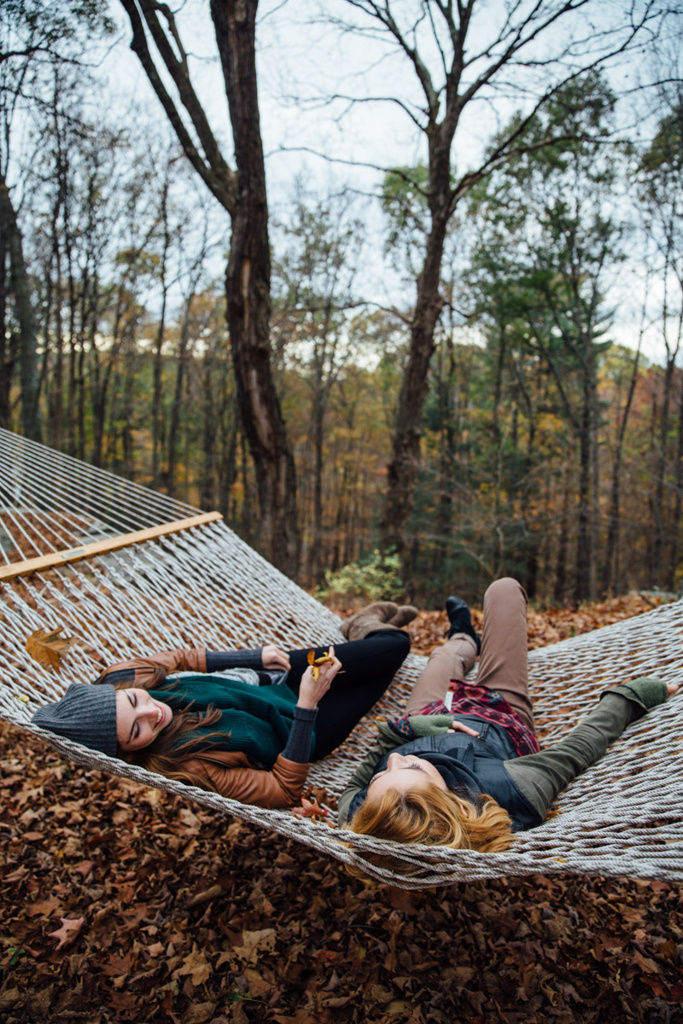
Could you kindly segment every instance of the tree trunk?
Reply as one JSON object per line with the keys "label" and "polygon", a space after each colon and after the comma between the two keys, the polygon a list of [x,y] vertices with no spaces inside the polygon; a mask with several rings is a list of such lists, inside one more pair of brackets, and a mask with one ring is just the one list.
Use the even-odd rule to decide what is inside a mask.
{"label": "tree trunk", "polygon": [[567,596],[567,569],[568,555],[570,495],[572,491],[572,474],[571,453],[565,463],[562,485],[562,503],[558,530],[557,553],[553,599],[556,604],[561,605],[565,603]]}
{"label": "tree trunk", "polygon": [[589,436],[591,467],[590,529],[591,533],[589,577],[589,601],[595,601],[597,597],[599,530],[600,472],[600,460],[599,427],[600,423],[597,373],[597,355],[591,338],[590,344],[590,365],[591,369],[589,398],[590,402],[590,432]]}
{"label": "tree trunk", "polygon": [[679,370],[677,374],[678,396],[678,432],[675,477],[675,491],[673,515],[673,520],[671,526],[671,552],[668,561],[668,571],[665,581],[665,585],[670,591],[679,590],[683,581],[677,576],[679,552],[682,503],[683,495],[683,375]]}
{"label": "tree trunk", "polygon": [[498,332],[498,349],[495,362],[495,372],[492,417],[492,431],[493,437],[492,452],[494,464],[492,468],[492,474],[494,485],[494,525],[492,542],[495,548],[492,557],[496,577],[503,575],[506,554],[505,527],[502,521],[503,459],[503,436],[500,420],[500,408],[502,392],[503,373],[506,355],[506,339],[505,330],[501,327]]}
{"label": "tree trunk", "polygon": [[208,510],[217,508],[218,479],[217,468],[221,457],[222,433],[218,420],[213,386],[217,371],[216,362],[212,348],[208,345],[201,363],[201,377],[200,386],[202,398],[201,405],[202,429],[201,437],[202,445],[202,462],[199,485],[199,507]]}
{"label": "tree trunk", "polygon": [[0,427],[10,429],[10,395],[12,372],[12,362],[7,342],[7,253],[5,234],[3,230],[0,234]]}
{"label": "tree trunk", "polygon": [[618,576],[618,559],[620,524],[621,469],[626,429],[637,381],[640,352],[638,348],[634,361],[627,395],[619,427],[613,465],[606,551],[601,588],[604,595],[609,596],[615,585],[619,587]]}
{"label": "tree trunk", "polygon": [[439,450],[438,473],[438,495],[436,513],[436,541],[433,552],[432,573],[435,580],[443,577],[443,569],[448,562],[453,523],[453,503],[452,492],[455,475],[455,430],[452,394],[455,377],[455,364],[452,338],[450,334],[443,344],[443,358],[439,362],[438,388],[439,392]]}
{"label": "tree trunk", "polygon": [[186,304],[180,334],[174,397],[171,407],[171,414],[168,435],[168,462],[164,480],[168,494],[173,497],[176,492],[176,471],[178,440],[180,431],[180,414],[184,406],[183,398],[190,330],[190,322],[191,310],[194,294],[189,294]]}
{"label": "tree trunk", "polygon": [[439,288],[441,262],[448,217],[443,214],[433,225],[428,238],[425,261],[417,285],[417,302],[411,325],[410,347],[401,385],[392,440],[392,455],[388,467],[387,491],[380,533],[383,548],[394,548],[402,554],[406,541],[405,530],[412,510],[420,457],[421,418],[428,387],[428,373],[430,360],[434,349],[434,331],[442,306]]}
{"label": "tree trunk", "polygon": [[579,438],[579,483],[577,517],[577,541],[574,592],[575,605],[588,598],[590,590],[590,573],[591,545],[590,516],[590,435],[589,409],[584,395],[584,403],[581,416]]}
{"label": "tree trunk", "polygon": [[117,390],[121,395],[119,406],[122,423],[121,432],[122,445],[121,464],[121,474],[128,479],[135,479],[135,456],[133,435],[134,423],[134,402],[136,367],[137,360],[136,333],[137,322],[135,318],[131,318],[126,325],[121,354],[121,375],[120,384]]}
{"label": "tree trunk", "polygon": [[254,463],[261,515],[259,541],[263,554],[290,576],[298,571],[299,541],[296,519],[296,482],[294,461],[272,376],[269,339],[270,307],[270,257],[265,172],[259,120],[255,52],[256,0],[241,0],[235,3],[224,0],[211,0],[211,10],[226,84],[237,166],[237,200],[233,217],[230,255],[226,275],[227,316],[235,370],[236,387],[243,427]]}
{"label": "tree trunk", "polygon": [[[299,538],[296,517],[296,484],[294,462],[272,376],[269,333],[270,309],[270,261],[264,163],[260,132],[255,53],[255,23],[258,0],[211,0],[210,8],[224,78],[232,128],[237,174],[226,163],[191,82],[186,54],[170,7],[147,0],[120,0],[130,19],[133,35],[131,43],[191,165],[232,219],[231,251],[226,274],[227,314],[236,384],[237,404],[255,468],[261,516],[259,543],[265,555],[286,572],[295,573],[298,564]],[[166,87],[165,74],[173,80],[184,109],[183,114]],[[164,74],[150,53],[148,34],[154,42]],[[186,115],[192,123],[194,135],[186,129]]]}
{"label": "tree trunk", "polygon": [[168,287],[166,276],[168,253],[170,246],[170,236],[168,212],[168,199],[169,177],[168,168],[164,180],[161,199],[161,216],[163,235],[163,243],[159,273],[162,295],[161,308],[155,341],[153,361],[152,445],[152,487],[158,489],[160,476],[160,458],[163,408],[162,401],[162,355],[165,327]]}
{"label": "tree trunk", "polygon": [[7,185],[4,178],[0,175],[0,230],[10,256],[10,283],[14,295],[15,309],[19,332],[19,365],[20,369],[21,423],[23,434],[30,439],[40,440],[40,421],[38,404],[39,382],[35,320],[31,297],[30,284],[23,253],[23,241]]}
{"label": "tree trunk", "polygon": [[[51,446],[61,449],[63,438],[62,404],[63,398],[63,355],[64,339],[63,335],[61,289],[62,282],[61,251],[59,236],[58,223],[63,197],[61,187],[56,198],[51,221],[52,245],[52,257],[46,264],[45,275],[46,299],[45,303],[44,344],[45,387],[47,402],[47,439]],[[54,363],[50,358],[50,333],[54,296]],[[55,279],[53,284],[51,271],[53,264],[55,269]]]}
{"label": "tree trunk", "polygon": [[658,443],[654,477],[653,506],[653,535],[650,583],[653,587],[662,586],[667,572],[663,562],[665,534],[664,485],[666,468],[671,397],[674,369],[674,358],[668,357],[664,377],[664,386],[658,433]]}
{"label": "tree trunk", "polygon": [[312,584],[319,585],[323,579],[323,530],[322,526],[323,516],[322,479],[324,459],[323,454],[325,401],[322,390],[322,382],[319,378],[315,383],[312,416],[313,422],[312,426],[314,454],[313,481],[313,520],[312,541],[309,551],[309,579]]}
{"label": "tree trunk", "polygon": [[230,505],[230,498],[233,484],[236,479],[237,473],[238,425],[236,416],[231,423],[228,435],[223,431],[218,483],[218,508],[225,515],[229,515]]}
{"label": "tree trunk", "polygon": [[[105,427],[111,380],[119,355],[125,329],[124,316],[124,284],[119,282],[114,314],[111,344],[105,359],[97,348],[97,320],[93,313],[90,323],[90,349],[92,361],[91,384],[93,425],[93,465],[102,466],[104,451]],[[112,426],[112,435],[116,432]]]}
{"label": "tree trunk", "polygon": [[597,390],[595,349],[592,337],[586,335],[582,345],[582,404],[579,428],[579,489],[576,564],[574,599],[576,604],[586,600],[594,600],[596,595],[596,580],[597,484],[598,471],[597,460]]}

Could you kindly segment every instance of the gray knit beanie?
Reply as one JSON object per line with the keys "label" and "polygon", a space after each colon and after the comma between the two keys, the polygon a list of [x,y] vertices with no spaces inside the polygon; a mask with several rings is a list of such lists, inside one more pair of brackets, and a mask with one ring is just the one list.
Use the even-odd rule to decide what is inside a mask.
{"label": "gray knit beanie", "polygon": [[58,702],[46,705],[38,709],[32,717],[33,724],[110,756],[116,756],[117,749],[115,688],[108,684],[93,685],[76,683],[69,685],[64,695]]}

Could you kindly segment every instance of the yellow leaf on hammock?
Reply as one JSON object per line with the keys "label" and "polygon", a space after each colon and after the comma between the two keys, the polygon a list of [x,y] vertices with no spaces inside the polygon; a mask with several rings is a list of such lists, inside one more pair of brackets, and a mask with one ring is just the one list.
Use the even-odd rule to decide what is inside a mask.
{"label": "yellow leaf on hammock", "polygon": [[316,658],[314,650],[312,649],[307,652],[307,662],[312,668],[313,679],[317,681],[321,665],[332,660],[332,656],[329,654],[329,648],[326,654]]}
{"label": "yellow leaf on hammock", "polygon": [[26,649],[32,658],[42,665],[55,669],[59,669],[62,656],[77,640],[72,637],[61,637],[61,628],[49,632],[42,628],[39,629],[30,634],[26,641]]}

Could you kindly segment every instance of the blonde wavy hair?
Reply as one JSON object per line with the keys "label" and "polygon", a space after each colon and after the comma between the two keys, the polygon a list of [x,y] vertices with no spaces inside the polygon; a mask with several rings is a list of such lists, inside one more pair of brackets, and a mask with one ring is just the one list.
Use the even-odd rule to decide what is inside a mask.
{"label": "blonde wavy hair", "polygon": [[473,803],[435,785],[431,785],[404,794],[391,789],[377,799],[367,798],[348,824],[354,832],[400,843],[436,845],[487,852],[501,852],[509,848],[513,840],[511,820],[507,812],[488,795],[483,795],[483,805],[480,809]]}

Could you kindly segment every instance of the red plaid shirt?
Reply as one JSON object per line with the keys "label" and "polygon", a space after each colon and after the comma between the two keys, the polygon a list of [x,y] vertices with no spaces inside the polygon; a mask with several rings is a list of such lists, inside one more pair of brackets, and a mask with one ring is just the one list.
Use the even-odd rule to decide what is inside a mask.
{"label": "red plaid shirt", "polygon": [[[442,701],[433,701],[417,712],[418,715],[457,714],[471,715],[506,729],[518,756],[538,752],[540,747],[532,730],[499,692],[457,680],[451,680],[447,691],[453,694],[450,708]],[[392,723],[393,727],[407,740],[416,738],[407,715]]]}

